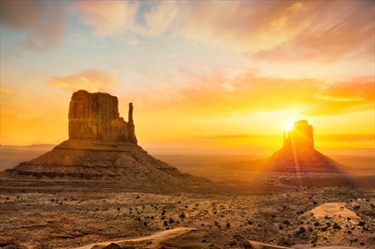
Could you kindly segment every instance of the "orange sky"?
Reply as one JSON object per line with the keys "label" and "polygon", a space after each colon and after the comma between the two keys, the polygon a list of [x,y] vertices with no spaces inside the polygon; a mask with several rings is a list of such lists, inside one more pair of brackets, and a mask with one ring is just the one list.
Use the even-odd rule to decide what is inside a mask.
{"label": "orange sky", "polygon": [[288,124],[306,118],[314,128],[316,148],[374,148],[375,105],[374,70],[374,1],[193,1],[117,2],[93,1],[1,1],[1,145],[25,145],[39,143],[58,143],[68,138],[67,125],[68,108],[71,94],[78,89],[107,92],[119,98],[121,115],[127,117],[127,104],[133,101],[137,137],[141,145],[188,147],[229,147],[247,145],[258,147],[281,147],[282,134]]}

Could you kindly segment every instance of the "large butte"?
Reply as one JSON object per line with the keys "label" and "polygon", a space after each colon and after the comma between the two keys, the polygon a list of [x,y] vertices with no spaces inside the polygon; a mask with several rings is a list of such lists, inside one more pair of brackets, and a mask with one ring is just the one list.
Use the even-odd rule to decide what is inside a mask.
{"label": "large butte", "polygon": [[1,187],[28,188],[43,190],[43,187],[58,188],[63,190],[83,188],[87,191],[96,191],[108,188],[119,190],[141,190],[171,192],[193,187],[193,186],[208,183],[206,179],[196,177],[181,172],[175,168],[151,156],[137,144],[133,116],[133,105],[129,103],[129,112],[127,123],[118,113],[118,98],[106,93],[90,93],[82,89],[72,94],[69,110],[69,139],[56,146],[53,150],[29,161],[21,163],[13,169],[6,170],[5,177],[9,181]]}

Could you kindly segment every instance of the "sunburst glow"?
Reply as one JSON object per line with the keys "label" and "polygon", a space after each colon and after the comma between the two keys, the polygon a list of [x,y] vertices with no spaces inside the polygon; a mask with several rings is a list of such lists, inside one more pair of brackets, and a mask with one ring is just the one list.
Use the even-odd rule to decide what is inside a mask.
{"label": "sunburst glow", "polygon": [[286,130],[290,130],[293,129],[294,125],[293,123],[287,123],[286,128],[288,129]]}

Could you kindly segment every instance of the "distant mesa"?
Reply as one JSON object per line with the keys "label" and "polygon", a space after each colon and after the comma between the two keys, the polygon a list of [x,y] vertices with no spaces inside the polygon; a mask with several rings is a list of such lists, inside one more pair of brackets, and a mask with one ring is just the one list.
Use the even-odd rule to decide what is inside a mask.
{"label": "distant mesa", "polygon": [[336,162],[330,158],[317,151],[314,147],[313,129],[312,125],[309,125],[307,120],[301,120],[294,123],[294,127],[287,132],[289,133],[284,132],[283,143],[283,147],[279,150],[273,153],[273,154],[268,160],[265,169],[269,171],[291,173],[344,173],[343,169],[347,167]]}
{"label": "distant mesa", "polygon": [[[139,146],[135,133],[135,127],[133,117],[133,104],[129,104],[128,120],[126,122],[118,113],[118,98],[106,93],[90,93],[82,89],[72,94],[69,109],[69,139],[54,147],[52,151],[46,153],[30,161],[21,163],[13,169],[6,170],[5,178],[23,181],[23,186],[29,186],[30,180],[38,181],[43,180],[43,185],[33,183],[36,187],[53,186],[46,182],[60,180],[60,186],[73,187],[68,182],[87,181],[100,182],[105,185],[93,184],[91,191],[95,191],[100,187],[125,189],[153,191],[163,189],[167,191],[178,191],[188,186],[197,185],[208,182],[206,179],[192,176],[181,172],[175,168],[151,156]],[[103,183],[114,183],[115,185],[108,186]]]}

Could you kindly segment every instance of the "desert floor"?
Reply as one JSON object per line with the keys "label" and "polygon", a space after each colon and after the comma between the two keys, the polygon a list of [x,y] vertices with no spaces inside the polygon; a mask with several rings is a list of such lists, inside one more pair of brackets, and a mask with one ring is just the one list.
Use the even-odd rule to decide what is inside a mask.
{"label": "desert floor", "polygon": [[[93,243],[141,237],[161,231],[180,227],[197,228],[198,231],[190,231],[191,243],[197,240],[197,247],[189,248],[221,247],[230,244],[232,239],[237,237],[273,245],[303,247],[338,245],[362,248],[375,248],[375,190],[360,190],[342,187],[340,188],[314,188],[295,190],[269,195],[225,196],[208,196],[193,194],[168,195],[139,193],[87,194],[69,193],[54,193],[50,194],[40,193],[4,194],[0,195],[0,247],[16,243],[32,248],[73,248]],[[143,242],[136,247],[159,247],[172,248],[182,244],[184,237],[179,236],[180,241],[175,238],[163,240],[153,245],[151,240]],[[328,209],[328,214],[316,207],[326,203],[335,203],[333,211]],[[346,212],[353,216],[345,216]]]}

